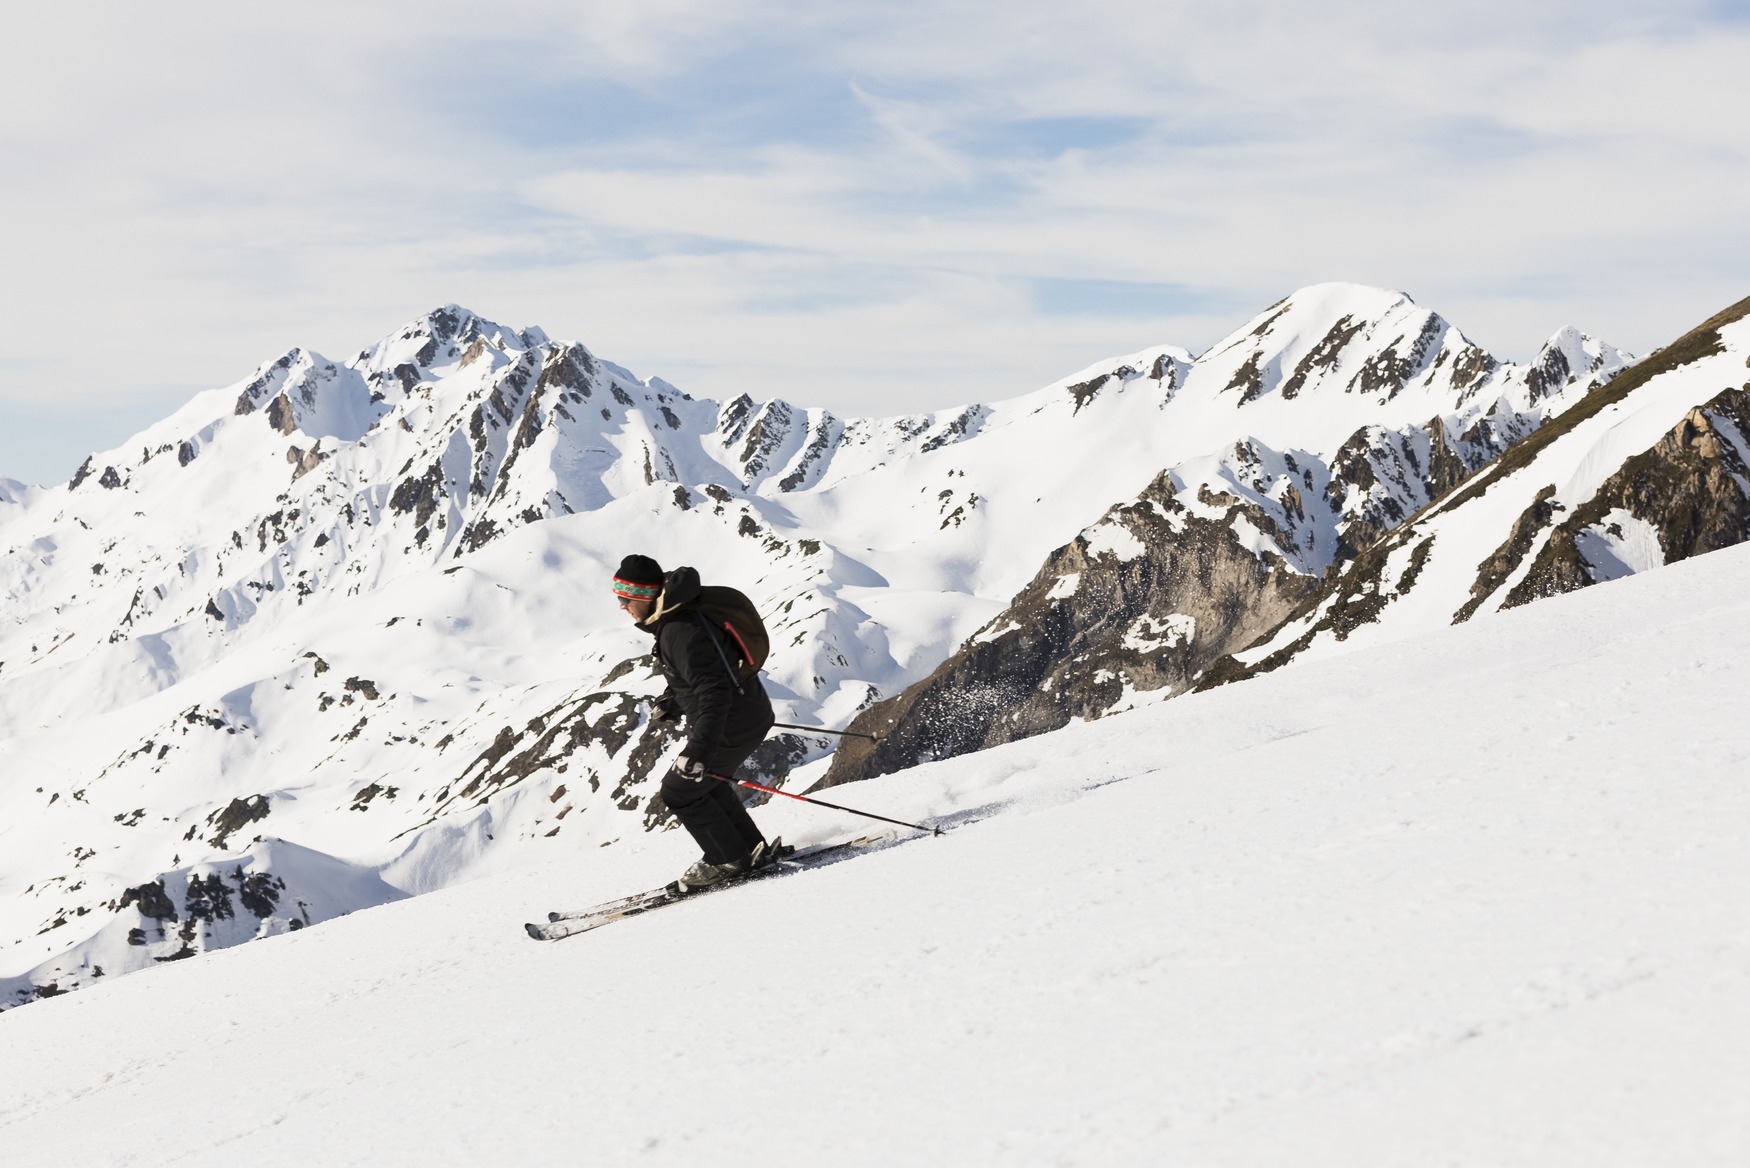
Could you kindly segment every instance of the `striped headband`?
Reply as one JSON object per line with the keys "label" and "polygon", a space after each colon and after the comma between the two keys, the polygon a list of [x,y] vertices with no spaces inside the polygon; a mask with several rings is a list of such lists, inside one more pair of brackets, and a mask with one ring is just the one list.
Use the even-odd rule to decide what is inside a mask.
{"label": "striped headband", "polygon": [[661,593],[662,587],[661,583],[648,585],[639,583],[617,576],[612,580],[612,590],[616,595],[636,599],[653,599]]}

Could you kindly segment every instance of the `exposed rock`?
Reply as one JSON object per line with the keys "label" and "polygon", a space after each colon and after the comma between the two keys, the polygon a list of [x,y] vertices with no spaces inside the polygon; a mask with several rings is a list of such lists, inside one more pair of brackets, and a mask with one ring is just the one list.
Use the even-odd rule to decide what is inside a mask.
{"label": "exposed rock", "polygon": [[793,491],[807,483],[842,436],[842,425],[829,413],[823,412],[818,420],[813,424],[810,438],[801,456],[795,463],[791,472],[780,481],[779,488],[784,491]]}
{"label": "exposed rock", "polygon": [[939,432],[924,442],[920,449],[921,453],[928,453],[959,441],[972,435],[990,410],[981,404],[968,407],[947,422]]}
{"label": "exposed rock", "polygon": [[354,797],[350,809],[354,811],[366,811],[370,803],[380,796],[388,800],[393,800],[399,792],[398,788],[391,786],[385,786],[376,782],[372,782],[358,792]]}
{"label": "exposed rock", "polygon": [[216,873],[206,876],[197,873],[190,876],[185,897],[184,940],[192,939],[196,922],[232,919],[234,915],[231,899],[231,890],[221,876]]}
{"label": "exposed rock", "polygon": [[483,518],[467,526],[464,530],[459,542],[459,552],[473,552],[484,546],[503,533],[496,521],[489,518]]}
{"label": "exposed rock", "polygon": [[1506,541],[1479,565],[1477,577],[1470,590],[1471,598],[1453,617],[1454,624],[1468,620],[1485,601],[1517,570],[1536,539],[1550,523],[1560,505],[1551,501],[1556,491],[1555,484],[1550,484],[1539,491],[1533,502],[1517,519]]}
{"label": "exposed rock", "polygon": [[1463,394],[1479,389],[1500,367],[1500,362],[1478,346],[1470,345],[1454,359],[1452,381],[1454,388],[1461,391],[1461,401],[1465,400]]}
{"label": "exposed rock", "polygon": [[1294,399],[1312,376],[1334,370],[1343,351],[1367,326],[1365,321],[1358,321],[1351,315],[1343,315],[1326,334],[1301,360],[1281,388],[1281,396],[1286,399]]}
{"label": "exposed rock", "polygon": [[1409,340],[1402,336],[1391,346],[1368,357],[1348,386],[1348,390],[1368,395],[1381,395],[1387,400],[1396,396],[1412,379],[1426,368],[1430,355],[1449,326],[1439,316],[1428,314],[1415,338],[1400,352],[1397,346]]}
{"label": "exposed rock", "polygon": [[599,744],[610,757],[619,754],[640,727],[639,699],[630,694],[596,691],[569,705],[557,707],[530,721],[524,728],[502,727],[491,745],[466,766],[457,779],[458,788],[439,802],[470,800],[483,803],[488,797],[541,771],[559,769],[585,744]]}
{"label": "exposed rock", "polygon": [[1527,379],[1528,392],[1534,402],[1561,388],[1572,375],[1573,371],[1567,358],[1560,348],[1546,345],[1528,372]]}
{"label": "exposed rock", "polygon": [[[234,871],[233,876],[238,883],[238,896],[244,908],[259,919],[269,918],[276,912],[281,893],[287,887],[284,879],[267,872],[256,872],[246,873],[240,865]],[[294,926],[301,922],[293,921]]]}
{"label": "exposed rock", "polygon": [[209,842],[216,848],[224,850],[230,836],[249,824],[266,818],[271,810],[268,799],[260,794],[247,799],[235,798],[225,807],[209,815],[206,821],[214,830]]}
{"label": "exposed rock", "polygon": [[440,499],[445,496],[443,467],[441,461],[434,461],[421,476],[403,479],[391,496],[389,502],[390,510],[400,513],[413,513],[415,525],[425,527],[436,511]]}
{"label": "exposed rock", "polygon": [[283,376],[302,355],[301,350],[294,348],[263,369],[242,391],[234,407],[234,416],[246,416],[254,411],[270,395],[273,388],[284,380]]}
{"label": "exposed rock", "polygon": [[[1609,549],[1622,535],[1618,513],[1647,525],[1656,537],[1658,562],[1669,564],[1750,540],[1750,447],[1744,440],[1750,432],[1750,387],[1727,390],[1689,412],[1682,422],[1650,449],[1625,461],[1594,496],[1552,530],[1524,579],[1507,595],[1501,607],[1509,608],[1609,579],[1635,567],[1610,562]],[[1589,556],[1587,535],[1595,529],[1600,533]]]}
{"label": "exposed rock", "polygon": [[787,444],[794,427],[794,411],[786,402],[772,401],[761,408],[752,426],[748,431],[739,458],[747,482],[751,483],[769,468],[775,456]]}
{"label": "exposed rock", "polygon": [[1454,447],[1448,440],[1444,423],[1437,417],[1421,428],[1400,433],[1367,426],[1350,437],[1332,459],[1326,497],[1328,505],[1350,516],[1341,537],[1338,559],[1351,559],[1486,464],[1497,453],[1486,442],[1474,441]]}
{"label": "exposed rock", "polygon": [[348,678],[344,684],[344,688],[347,692],[358,694],[366,700],[373,701],[379,700],[379,693],[374,682],[370,680],[354,676]]}
{"label": "exposed rock", "polygon": [[[781,786],[791,770],[808,759],[810,751],[808,743],[798,735],[786,732],[766,738],[738,771],[738,776],[769,786]],[[760,805],[772,797],[759,792],[746,797],[749,805]]]}
{"label": "exposed rock", "polygon": [[136,904],[142,917],[152,920],[163,920],[174,921],[178,919],[175,905],[168,895],[162,880],[143,884],[125,890],[114,908],[119,911]]}
{"label": "exposed rock", "polygon": [[1247,360],[1233,375],[1225,388],[1226,391],[1239,390],[1241,403],[1247,403],[1260,398],[1266,389],[1260,364],[1263,355],[1261,351],[1253,351]]}
{"label": "exposed rock", "polygon": [[297,431],[297,424],[291,400],[282,392],[270,402],[267,408],[266,417],[270,426],[279,433],[289,435]]}
{"label": "exposed rock", "polygon": [[1067,386],[1067,391],[1074,403],[1072,415],[1077,414],[1094,398],[1110,378],[1110,375],[1102,375],[1091,380]]}
{"label": "exposed rock", "polygon": [[[1256,555],[1236,537],[1236,521],[1242,516],[1261,529],[1274,529],[1277,522],[1260,509],[1233,501],[1219,520],[1190,513],[1164,474],[1134,503],[1114,510],[1097,526],[1053,554],[1032,582],[1003,613],[924,681],[858,715],[850,729],[882,737],[878,743],[852,738],[841,745],[820,787],[854,781],[1054,730],[1077,718],[1100,717],[1138,693],[1185,688],[1219,656],[1253,642],[1317,587],[1317,580],[1294,570],[1282,555]],[[1128,537],[1135,547],[1124,555],[1108,546]]]}
{"label": "exposed rock", "polygon": [[747,427],[755,410],[753,400],[744,393],[722,405],[719,412],[718,433],[725,445],[731,444],[740,439]]}
{"label": "exposed rock", "polygon": [[296,445],[289,447],[286,460],[293,466],[293,482],[313,469],[330,455],[320,449],[320,441],[306,452]]}

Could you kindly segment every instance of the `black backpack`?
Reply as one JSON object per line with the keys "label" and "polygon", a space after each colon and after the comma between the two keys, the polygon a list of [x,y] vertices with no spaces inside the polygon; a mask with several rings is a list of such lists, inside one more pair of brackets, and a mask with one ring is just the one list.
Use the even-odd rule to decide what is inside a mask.
{"label": "black backpack", "polygon": [[726,586],[702,586],[695,604],[696,610],[718,636],[720,647],[727,647],[727,656],[739,656],[739,662],[729,668],[738,686],[756,676],[767,658],[770,646],[769,635],[752,601],[742,591]]}
{"label": "black backpack", "polygon": [[745,683],[755,678],[768,656],[770,647],[769,635],[755,606],[747,596],[737,589],[725,586],[701,586],[696,568],[680,567],[670,573],[665,583],[663,597],[665,607],[692,606],[696,617],[711,634],[728,673],[738,692],[742,691]]}

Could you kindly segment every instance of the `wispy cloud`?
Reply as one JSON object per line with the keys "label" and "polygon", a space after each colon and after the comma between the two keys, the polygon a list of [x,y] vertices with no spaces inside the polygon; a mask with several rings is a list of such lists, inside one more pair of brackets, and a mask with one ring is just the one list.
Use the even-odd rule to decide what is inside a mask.
{"label": "wispy cloud", "polygon": [[1101,356],[1167,341],[1199,349],[1252,310],[1307,282],[1351,278],[1405,289],[1511,356],[1570,320],[1630,347],[1649,347],[1746,291],[1750,130],[1745,123],[1750,27],[1744,3],[1360,3],[921,2],[829,7],[783,1],[557,0],[241,6],[196,0],[170,7],[40,8],[12,18],[13,59],[0,79],[0,473],[65,478],[88,448],[119,441],[142,407],[236,378],[293,343],[344,354],[417,312],[452,299],[512,323],[537,323],[700,393],[777,395],[854,412],[909,409],[1021,392]]}

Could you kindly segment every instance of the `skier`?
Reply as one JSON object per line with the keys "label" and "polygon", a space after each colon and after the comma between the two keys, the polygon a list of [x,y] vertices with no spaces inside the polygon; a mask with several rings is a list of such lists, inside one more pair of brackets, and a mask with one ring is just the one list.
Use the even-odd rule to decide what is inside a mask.
{"label": "skier", "polygon": [[684,716],[688,735],[685,748],[661,782],[662,799],[697,842],[704,855],[678,879],[683,891],[703,888],[744,874],[773,859],[767,844],[732,784],[709,776],[732,777],[773,726],[774,712],[757,674],[738,686],[728,664],[735,653],[692,604],[700,590],[699,573],[686,566],[666,575],[656,560],[636,554],[625,557],[611,584],[619,603],[639,627],[655,637],[657,660],[669,687],[655,703],[656,719],[665,721]]}

